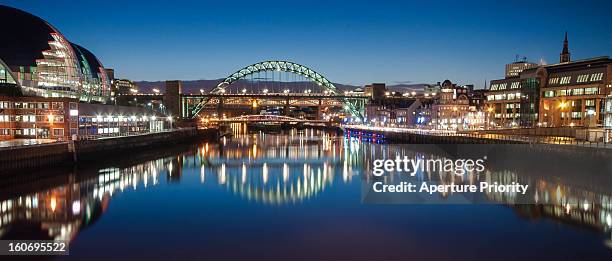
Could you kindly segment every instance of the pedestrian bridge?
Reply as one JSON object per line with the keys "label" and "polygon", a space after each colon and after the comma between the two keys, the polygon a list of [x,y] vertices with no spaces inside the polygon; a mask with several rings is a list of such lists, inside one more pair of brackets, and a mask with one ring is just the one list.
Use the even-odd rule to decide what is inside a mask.
{"label": "pedestrian bridge", "polygon": [[328,121],[318,120],[313,120],[297,118],[290,117],[286,116],[274,115],[245,115],[241,116],[229,118],[214,119],[210,119],[210,122],[215,123],[325,123]]}

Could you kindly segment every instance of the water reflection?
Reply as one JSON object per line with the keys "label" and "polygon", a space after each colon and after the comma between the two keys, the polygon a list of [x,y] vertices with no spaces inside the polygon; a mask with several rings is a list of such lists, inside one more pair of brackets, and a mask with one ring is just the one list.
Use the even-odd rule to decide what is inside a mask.
{"label": "water reflection", "polygon": [[[317,200],[325,191],[350,186],[357,190],[361,182],[370,178],[372,159],[393,158],[398,154],[420,157],[426,154],[413,151],[409,145],[372,144],[326,132],[313,130],[294,131],[278,134],[254,133],[236,133],[235,138],[227,138],[218,143],[203,143],[193,150],[132,165],[128,167],[108,167],[103,169],[70,171],[58,181],[51,182],[39,181],[0,189],[0,239],[42,239],[73,240],[80,230],[93,225],[109,208],[109,203],[115,196],[128,191],[154,190],[161,186],[183,185],[194,180],[202,190],[210,189],[210,185],[224,190],[228,196],[240,198],[252,204],[289,206]],[[486,199],[513,207],[519,216],[531,219],[543,218],[574,226],[595,230],[611,239],[612,219],[611,187],[609,183],[585,181],[575,177],[565,177],[563,173],[545,176],[541,170],[526,170],[502,168],[493,168],[483,174],[470,173],[463,177],[441,173],[419,173],[419,179],[439,182],[443,184],[470,184],[483,180],[491,181],[518,182],[537,188],[533,193],[525,196],[533,197],[537,204],[529,205],[516,205],[518,195],[505,193],[486,193]],[[454,195],[442,194],[441,198],[449,198]],[[392,175],[386,178],[400,178]]]}
{"label": "water reflection", "polygon": [[[486,191],[481,197],[470,195],[466,198],[464,193],[441,192],[431,198],[455,203],[460,202],[486,202],[506,205],[514,208],[519,215],[531,219],[551,219],[560,223],[600,231],[607,239],[605,244],[612,249],[612,179],[605,159],[576,156],[574,161],[556,161],[552,164],[540,158],[537,152],[520,155],[512,155],[513,159],[507,159],[503,162],[495,162],[483,173],[466,171],[465,175],[456,175],[451,171],[422,172],[418,171],[413,179],[397,172],[392,172],[382,177],[374,177],[373,172],[372,159],[394,159],[398,156],[408,156],[409,158],[444,159],[448,156],[445,152],[432,153],[424,152],[421,147],[429,148],[433,146],[405,145],[389,144],[373,146],[364,145],[363,140],[355,137],[348,137],[345,143],[348,151],[357,151],[361,154],[365,154],[368,159],[362,162],[366,174],[361,177],[364,182],[371,182],[376,179],[382,179],[385,184],[399,184],[393,180],[405,181],[410,180],[426,181],[430,184],[443,185],[475,185],[482,181],[491,184],[528,184],[530,188],[525,195],[513,191],[499,192]],[[525,159],[535,157],[535,162],[528,163]]]}

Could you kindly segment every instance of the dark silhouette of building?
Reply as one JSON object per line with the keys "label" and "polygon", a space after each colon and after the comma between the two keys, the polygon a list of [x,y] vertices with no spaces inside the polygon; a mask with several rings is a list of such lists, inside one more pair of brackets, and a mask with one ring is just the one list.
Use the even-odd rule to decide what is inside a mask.
{"label": "dark silhouette of building", "polygon": [[566,63],[571,61],[570,56],[570,54],[568,46],[568,41],[567,32],[565,32],[565,37],[563,45],[563,49],[560,55],[560,63]]}

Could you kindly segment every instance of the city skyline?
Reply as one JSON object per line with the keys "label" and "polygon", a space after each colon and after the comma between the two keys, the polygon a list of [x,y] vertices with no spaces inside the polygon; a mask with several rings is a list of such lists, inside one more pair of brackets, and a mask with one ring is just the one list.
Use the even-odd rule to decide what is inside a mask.
{"label": "city skyline", "polygon": [[[491,3],[475,1],[458,4],[443,1],[433,4],[380,3],[374,7],[366,2],[336,3],[311,2],[299,7],[278,3],[264,5],[237,2],[229,3],[208,3],[184,2],[180,5],[168,6],[158,3],[147,4],[107,2],[74,4],[70,1],[57,1],[50,3],[25,1],[4,1],[4,4],[30,12],[48,21],[76,43],[87,46],[98,55],[105,67],[114,68],[118,77],[140,81],[216,79],[223,78],[242,67],[259,61],[275,59],[293,61],[310,66],[336,83],[362,85],[373,82],[384,82],[390,85],[404,83],[432,83],[446,79],[463,84],[472,84],[481,89],[485,80],[504,78],[503,65],[514,61],[516,54],[533,62],[557,63],[562,47],[564,32],[569,32],[569,46],[573,60],[610,54],[612,33],[605,29],[606,15],[604,11],[611,4],[605,1],[573,2],[550,2],[526,3]],[[106,9],[106,12],[87,12],[94,8]],[[573,17],[566,21],[563,14]]]}

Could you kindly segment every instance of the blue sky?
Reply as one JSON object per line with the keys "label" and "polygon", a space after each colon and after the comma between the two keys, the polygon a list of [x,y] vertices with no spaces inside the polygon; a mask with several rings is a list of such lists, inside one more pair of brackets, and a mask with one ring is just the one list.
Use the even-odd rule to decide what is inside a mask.
{"label": "blue sky", "polygon": [[570,49],[573,59],[612,55],[612,16],[608,13],[612,8],[612,1],[417,1],[310,1],[114,1],[80,1],[0,0],[0,3],[28,11],[50,22],[72,41],[93,51],[106,67],[115,68],[117,76],[135,80],[198,79],[211,79],[222,78],[246,65],[265,60],[290,60],[310,67],[335,82],[359,85],[374,82],[393,84],[400,82],[429,83],[449,79],[454,82],[482,86],[484,81],[503,77],[504,64],[514,61],[516,53],[533,61],[544,60],[549,63],[557,63],[565,30],[569,31]]}

